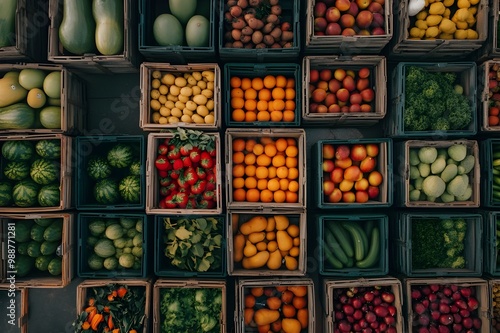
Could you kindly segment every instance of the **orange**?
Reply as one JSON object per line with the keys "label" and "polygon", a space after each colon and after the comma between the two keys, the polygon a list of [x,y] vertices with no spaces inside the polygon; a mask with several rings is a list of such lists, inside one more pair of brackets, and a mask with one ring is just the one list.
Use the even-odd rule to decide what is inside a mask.
{"label": "orange", "polygon": [[290,157],[296,157],[298,154],[298,150],[296,146],[288,146],[285,151],[285,154]]}
{"label": "orange", "polygon": [[235,88],[231,90],[230,98],[243,98],[244,96],[244,91],[240,88]]}
{"label": "orange", "polygon": [[275,101],[274,99],[272,103],[274,111],[283,111],[285,108],[285,103],[284,101],[280,99],[276,99]]}
{"label": "orange", "polygon": [[287,139],[287,144],[291,146],[296,146],[297,144],[296,140],[293,138],[287,138],[286,141]]}
{"label": "orange", "polygon": [[239,109],[243,108],[245,103],[243,98],[239,97],[233,97],[235,98],[231,98],[231,107],[234,109]]}
{"label": "orange", "polygon": [[289,168],[288,178],[292,180],[297,179],[298,179],[299,173],[298,169],[294,167],[290,167],[292,168]]}
{"label": "orange", "polygon": [[293,78],[287,78],[287,81],[286,88],[294,88],[295,86],[295,79]]}
{"label": "orange", "polygon": [[244,187],[245,183],[245,182],[244,178],[240,177],[233,179],[232,185],[234,189],[239,189]]}
{"label": "orange", "polygon": [[293,100],[295,98],[296,94],[295,89],[291,88],[286,88],[285,91],[285,99],[289,100]]}
{"label": "orange", "polygon": [[243,152],[239,151],[235,152],[233,154],[232,160],[234,164],[239,164],[244,162],[244,160],[245,156]]}
{"label": "orange", "polygon": [[274,196],[273,194],[270,190],[266,189],[265,189],[260,192],[260,201],[265,202],[272,202],[274,198]]}
{"label": "orange", "polygon": [[250,88],[246,90],[245,90],[244,94],[244,98],[246,99],[250,99],[255,100],[257,97],[257,91],[255,89],[251,88]]}
{"label": "orange", "polygon": [[243,78],[241,81],[241,88],[242,90],[246,90],[252,87],[252,83],[251,79],[247,78]]}
{"label": "orange", "polygon": [[259,111],[257,114],[257,120],[262,122],[266,122],[270,120],[270,113],[267,111]]}
{"label": "orange", "polygon": [[242,164],[236,164],[238,165],[234,165],[232,171],[233,177],[243,177],[245,174],[245,166]]}
{"label": "orange", "polygon": [[267,75],[264,79],[263,83],[265,88],[270,89],[274,88],[276,84],[276,78],[272,75]]}
{"label": "orange", "polygon": [[246,101],[245,99],[244,106],[245,110],[250,111],[255,111],[257,108],[257,102],[253,99],[247,99]]}
{"label": "orange", "polygon": [[260,143],[264,145],[271,143],[274,143],[274,141],[272,137],[261,137],[260,139]]}
{"label": "orange", "polygon": [[288,186],[288,190],[292,192],[298,192],[299,188],[299,183],[297,181],[293,180],[289,182]]}
{"label": "orange", "polygon": [[271,121],[275,122],[279,122],[281,121],[283,117],[283,113],[280,111],[274,111],[270,113],[271,119]]}
{"label": "orange", "polygon": [[268,180],[266,179],[258,179],[257,184],[257,189],[261,190],[261,191],[265,189],[267,189]]}
{"label": "orange", "polygon": [[276,178],[272,178],[274,179],[270,179],[267,184],[267,188],[271,191],[276,191],[280,189],[280,184],[278,179]]}
{"label": "orange", "polygon": [[277,151],[282,152],[284,152],[288,146],[287,139],[283,138],[278,138],[280,139],[276,140],[276,145]]}
{"label": "orange", "polygon": [[272,90],[272,98],[275,99],[284,100],[285,98],[285,90],[283,88],[277,87]]}
{"label": "orange", "polygon": [[252,152],[253,148],[253,146],[257,143],[256,140],[252,139],[248,139],[246,142],[245,146],[245,150],[249,152]]}
{"label": "orange", "polygon": [[285,194],[286,198],[286,202],[289,203],[294,203],[298,202],[298,196],[296,192],[288,191],[286,191]]}
{"label": "orange", "polygon": [[273,166],[269,166],[268,169],[268,178],[270,178],[271,179],[276,177],[277,175],[277,168]]}
{"label": "orange", "polygon": [[[276,155],[277,151],[275,144],[271,143],[267,143],[264,148],[264,152],[267,156],[272,157],[274,157]],[[234,163],[234,159],[233,157],[233,161]]]}
{"label": "orange", "polygon": [[278,87],[285,88],[287,84],[287,79],[286,77],[282,75],[278,75],[276,78],[276,86]]}
{"label": "orange", "polygon": [[245,121],[248,122],[252,122],[256,121],[257,117],[257,113],[254,111],[247,111],[245,114]]}
{"label": "orange", "polygon": [[285,165],[289,168],[293,168],[297,167],[298,163],[298,161],[296,157],[286,157],[285,161]]}
{"label": "orange", "polygon": [[288,190],[289,180],[287,179],[280,179],[279,181],[280,185],[280,189],[284,191]]}
{"label": "orange", "polygon": [[244,161],[246,165],[251,165],[255,164],[256,158],[255,154],[251,153],[247,153],[245,156],[245,157]]}
{"label": "orange", "polygon": [[268,104],[268,111],[271,112],[275,111],[274,106],[274,101],[269,101]]}
{"label": "orange", "polygon": [[257,103],[257,110],[262,111],[267,111],[268,109],[268,102],[264,100],[259,100]]}
{"label": "orange", "polygon": [[285,166],[280,166],[282,167],[278,167],[276,173],[278,178],[283,179],[288,177],[288,168]]}
{"label": "orange", "polygon": [[275,155],[272,159],[272,165],[276,167],[284,166],[286,162],[285,157],[281,155]]}
{"label": "orange", "polygon": [[257,179],[254,177],[246,177],[245,180],[244,184],[247,189],[255,189],[257,186]]}
{"label": "orange", "polygon": [[287,110],[294,111],[296,107],[295,101],[291,100],[286,100],[285,103],[285,110]]}
{"label": "orange", "polygon": [[234,189],[233,196],[233,200],[236,201],[245,201],[246,196],[246,192],[243,188],[239,188],[235,190]]}
{"label": "orange", "polygon": [[245,120],[245,111],[241,109],[234,109],[232,112],[232,120],[239,122],[241,122]]}
{"label": "orange", "polygon": [[233,88],[239,88],[241,85],[241,79],[238,77],[231,77],[230,82],[230,86]]}
{"label": "orange", "polygon": [[257,157],[256,163],[258,166],[262,166],[266,167],[270,165],[271,163],[272,162],[270,157],[269,156],[265,154],[262,154]]}
{"label": "orange", "polygon": [[258,98],[259,100],[270,101],[272,99],[271,95],[271,91],[268,89],[264,88],[258,92]]}
{"label": "orange", "polygon": [[252,79],[252,88],[256,90],[261,90],[264,86],[264,84],[262,78],[258,77],[256,77]]}
{"label": "orange", "polygon": [[241,138],[238,138],[233,140],[232,147],[233,151],[237,152],[239,151],[243,151],[245,148],[245,144],[246,146],[245,140]]}
{"label": "orange", "polygon": [[262,144],[258,143],[254,145],[252,151],[256,156],[258,156],[264,153],[264,146]]}
{"label": "orange", "polygon": [[274,192],[274,201],[278,203],[282,203],[285,202],[286,198],[286,195],[284,191],[282,190],[278,190]]}
{"label": "orange", "polygon": [[284,111],[283,112],[283,121],[286,122],[293,122],[295,119],[295,115],[294,111],[286,110]]}
{"label": "orange", "polygon": [[245,175],[249,177],[254,177],[256,174],[256,167],[253,165],[247,165],[245,168]]}
{"label": "orange", "polygon": [[246,200],[250,202],[258,202],[260,199],[260,191],[254,188],[255,189],[251,189],[246,192]]}

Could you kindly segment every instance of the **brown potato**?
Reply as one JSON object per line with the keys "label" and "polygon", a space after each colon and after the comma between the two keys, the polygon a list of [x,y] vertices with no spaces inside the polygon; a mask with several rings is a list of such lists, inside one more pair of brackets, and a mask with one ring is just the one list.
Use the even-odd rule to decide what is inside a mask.
{"label": "brown potato", "polygon": [[282,48],[282,46],[278,43],[273,43],[275,44],[271,45],[271,48]]}
{"label": "brown potato", "polygon": [[274,44],[274,38],[270,35],[265,35],[263,38],[263,42],[268,46],[270,46]]}
{"label": "brown potato", "polygon": [[236,18],[241,16],[242,14],[242,8],[238,6],[232,6],[229,11],[232,17]]}
{"label": "brown potato", "polygon": [[224,15],[225,21],[230,23],[234,19],[230,12],[228,10]]}
{"label": "brown potato", "polygon": [[255,45],[255,48],[258,49],[262,49],[267,47],[267,45],[262,42],[260,43]]}
{"label": "brown potato", "polygon": [[289,31],[283,31],[281,35],[281,40],[286,41],[292,41],[294,37],[294,36],[293,32]]}
{"label": "brown potato", "polygon": [[228,0],[227,2],[227,6],[231,7],[237,5],[237,0]]}
{"label": "brown potato", "polygon": [[281,6],[277,5],[275,5],[271,7],[271,13],[278,16],[281,15],[282,11],[282,10]]}
{"label": "brown potato", "polygon": [[236,41],[241,40],[242,35],[242,31],[237,29],[233,29],[231,32],[232,38]]}
{"label": "brown potato", "polygon": [[281,26],[281,30],[283,31],[287,31],[291,30],[291,24],[288,22],[283,22]]}
{"label": "brown potato", "polygon": [[271,31],[270,35],[276,40],[274,41],[279,41],[282,34],[282,31],[280,27],[276,27]]}
{"label": "brown potato", "polygon": [[244,14],[244,19],[248,24],[249,20],[250,20],[254,18],[255,18],[255,14],[253,13],[248,13]]}
{"label": "brown potato", "polygon": [[278,16],[274,14],[269,14],[266,19],[266,22],[270,23],[279,24],[280,22]]}
{"label": "brown potato", "polygon": [[254,31],[250,26],[247,26],[241,30],[242,35],[248,36],[246,35],[252,35]]}
{"label": "brown potato", "polygon": [[260,31],[254,31],[254,33],[252,35],[252,42],[256,45],[262,42],[263,38],[263,33]]}
{"label": "brown potato", "polygon": [[267,23],[267,25],[266,23],[262,29],[262,33],[267,34],[268,34],[274,29],[275,25],[274,23]]}
{"label": "brown potato", "polygon": [[242,29],[247,25],[245,21],[241,18],[238,18],[234,20],[232,24],[233,29],[237,29],[241,30]]}
{"label": "brown potato", "polygon": [[249,26],[254,30],[259,30],[263,28],[264,24],[264,22],[263,21],[256,18],[251,18],[247,21]]}
{"label": "brown potato", "polygon": [[244,44],[251,42],[252,38],[251,35],[242,35],[241,38],[241,42]]}
{"label": "brown potato", "polygon": [[232,47],[235,48],[243,48],[243,44],[242,42],[238,40],[238,41],[233,42]]}
{"label": "brown potato", "polygon": [[238,0],[237,3],[237,5],[241,7],[243,9],[247,8],[248,6],[248,0]]}

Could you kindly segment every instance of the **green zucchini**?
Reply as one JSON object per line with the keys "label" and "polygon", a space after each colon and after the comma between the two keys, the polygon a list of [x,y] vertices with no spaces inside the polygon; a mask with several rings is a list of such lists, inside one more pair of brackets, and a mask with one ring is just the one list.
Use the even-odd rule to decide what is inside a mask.
{"label": "green zucchini", "polygon": [[124,15],[123,0],[93,0],[92,7],[92,12],[96,23],[95,38],[97,49],[102,55],[115,55],[123,53],[124,37]]}
{"label": "green zucchini", "polygon": [[353,242],[354,248],[354,257],[356,261],[360,261],[365,257],[365,253],[368,246],[367,238],[363,230],[355,223],[346,222],[341,225],[350,233]]}
{"label": "green zucchini", "polygon": [[348,257],[353,257],[354,255],[354,250],[352,245],[349,240],[350,237],[348,232],[338,223],[332,222],[326,224],[327,226],[333,234],[343,250]]}
{"label": "green zucchini", "polygon": [[324,246],[323,249],[324,249],[325,257],[326,261],[336,269],[340,269],[343,268],[343,265],[341,261],[337,258],[335,256],[332,252],[328,247],[329,246]]}
{"label": "green zucchini", "polygon": [[15,39],[16,35],[15,26],[15,20],[17,5],[17,0],[3,0],[0,13],[0,47],[4,47],[11,46],[15,45]]}
{"label": "green zucchini", "polygon": [[326,228],[324,228],[326,242],[325,243],[325,247],[329,247],[329,248],[334,255],[345,265],[348,263],[348,258],[346,254],[343,250],[331,231]]}
{"label": "green zucchini", "polygon": [[59,39],[64,49],[76,55],[81,55],[95,51],[95,22],[92,16],[92,0],[63,0],[63,17],[59,29]]}
{"label": "green zucchini", "polygon": [[379,257],[380,247],[380,232],[379,228],[376,227],[372,230],[370,247],[366,256],[363,260],[359,261],[356,262],[356,266],[363,269],[373,267],[377,262]]}

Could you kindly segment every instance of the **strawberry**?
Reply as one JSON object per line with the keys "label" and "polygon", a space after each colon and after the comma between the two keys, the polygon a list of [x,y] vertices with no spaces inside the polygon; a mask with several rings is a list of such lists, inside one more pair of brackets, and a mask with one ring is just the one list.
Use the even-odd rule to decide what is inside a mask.
{"label": "strawberry", "polygon": [[190,186],[191,185],[187,183],[186,178],[184,175],[185,174],[181,174],[177,180],[177,185],[178,183],[179,188],[186,188]]}
{"label": "strawberry", "polygon": [[164,156],[160,155],[155,161],[155,167],[159,170],[168,170],[172,168],[172,166],[169,160]]}
{"label": "strawberry", "polygon": [[176,161],[174,160],[180,159],[181,155],[180,156],[180,152],[178,148],[174,146],[174,148],[169,150],[167,154],[167,158],[171,161]]}
{"label": "strawberry", "polygon": [[215,157],[216,155],[216,149],[214,145],[208,145],[206,149],[206,150],[209,154],[211,157]]}
{"label": "strawberry", "polygon": [[212,158],[208,152],[204,151],[201,154],[200,166],[203,168],[208,169],[213,167],[214,163],[213,159]]}
{"label": "strawberry", "polygon": [[170,189],[166,186],[161,186],[160,189],[160,194],[162,197],[166,197],[170,193]]}
{"label": "strawberry", "polygon": [[199,177],[198,176],[194,168],[190,167],[188,167],[184,172],[184,176],[185,180],[189,185],[193,185],[197,182]]}
{"label": "strawberry", "polygon": [[196,167],[196,173],[199,179],[205,179],[207,175],[207,174],[204,169],[200,167]]}
{"label": "strawberry", "polygon": [[184,167],[183,162],[179,157],[178,159],[174,160],[173,167],[174,170],[179,170],[183,168]]}
{"label": "strawberry", "polygon": [[183,163],[183,166],[186,167],[190,167],[192,166],[192,162],[190,158],[191,157],[185,156],[184,155],[181,159]]}
{"label": "strawberry", "polygon": [[201,150],[197,147],[193,147],[189,155],[190,158],[193,163],[199,163],[201,158],[200,151]]}
{"label": "strawberry", "polygon": [[167,155],[168,151],[168,146],[165,144],[160,144],[158,147],[157,152],[159,155],[163,155],[163,156]]}
{"label": "strawberry", "polygon": [[191,186],[191,192],[194,194],[202,194],[205,190],[207,185],[207,181],[205,180],[198,180],[195,184]]}
{"label": "strawberry", "polygon": [[175,194],[170,194],[169,196],[165,197],[164,201],[165,207],[165,208],[169,209],[174,208],[177,206],[177,203],[173,201],[174,195]]}
{"label": "strawberry", "polygon": [[216,179],[214,174],[212,173],[207,173],[207,179],[206,177],[207,183],[206,189],[207,191],[211,191],[215,190],[216,186]]}
{"label": "strawberry", "polygon": [[179,178],[181,171],[181,169],[177,169],[179,170],[171,170],[169,174],[169,175],[172,179],[177,180]]}
{"label": "strawberry", "polygon": [[167,177],[169,173],[169,171],[165,170],[158,170],[158,176],[162,178]]}
{"label": "strawberry", "polygon": [[187,193],[179,192],[173,196],[173,201],[177,204],[179,208],[186,208],[188,201],[189,198]]}
{"label": "strawberry", "polygon": [[192,149],[193,148],[191,144],[186,144],[179,148],[181,156],[189,156]]}
{"label": "strawberry", "polygon": [[215,196],[215,192],[211,190],[206,190],[208,191],[204,191],[202,197],[205,200],[213,200]]}
{"label": "strawberry", "polygon": [[169,177],[161,177],[160,180],[160,186],[168,186],[172,181],[173,180]]}

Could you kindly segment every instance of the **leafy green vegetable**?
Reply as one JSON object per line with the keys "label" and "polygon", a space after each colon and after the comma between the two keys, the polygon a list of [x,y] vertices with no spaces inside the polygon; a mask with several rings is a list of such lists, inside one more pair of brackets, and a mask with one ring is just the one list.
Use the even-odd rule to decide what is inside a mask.
{"label": "leafy green vegetable", "polygon": [[457,269],[465,267],[465,261],[464,254],[467,225],[464,219],[431,219],[414,219],[412,222],[412,260],[414,269],[449,268]]}
{"label": "leafy green vegetable", "polygon": [[160,296],[161,302],[160,307],[161,333],[198,332],[220,332],[220,324],[222,309],[222,289],[218,288],[179,288],[166,288],[160,289]]}
{"label": "leafy green vegetable", "polygon": [[165,233],[163,237],[163,241],[166,246],[164,250],[165,256],[171,260],[171,264],[181,269],[191,271],[204,272],[220,268],[222,264],[222,243],[223,239],[222,232],[222,222],[218,218],[211,218],[181,219],[175,220],[168,218],[164,218]]}

